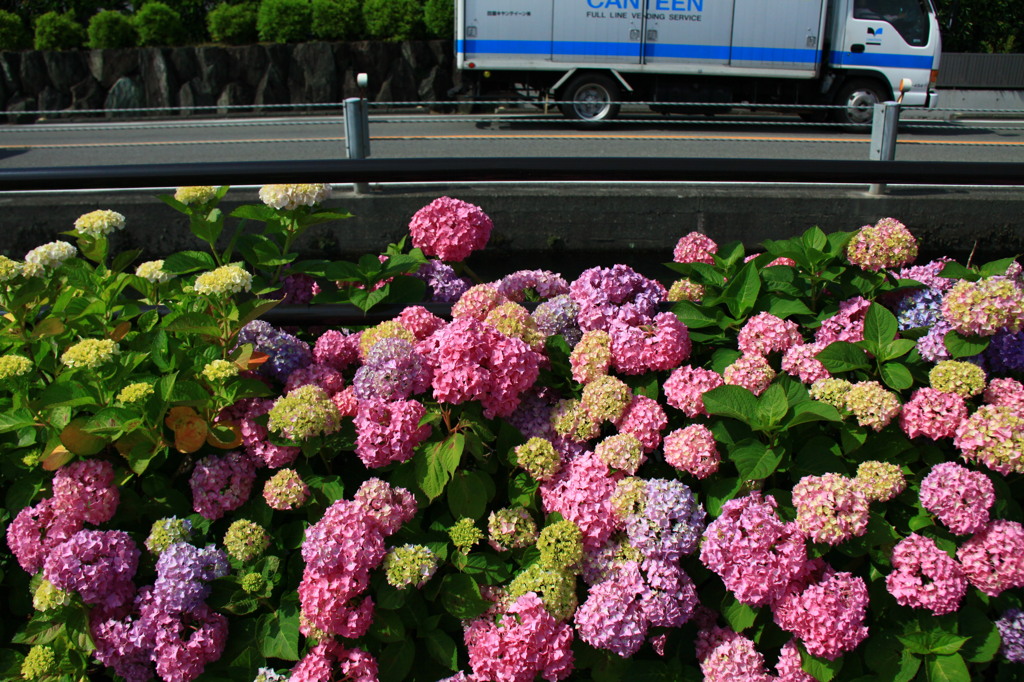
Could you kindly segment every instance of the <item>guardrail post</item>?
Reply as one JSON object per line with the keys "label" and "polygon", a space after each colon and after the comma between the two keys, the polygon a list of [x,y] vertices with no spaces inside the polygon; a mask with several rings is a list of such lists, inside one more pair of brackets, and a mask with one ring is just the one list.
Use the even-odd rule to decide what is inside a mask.
{"label": "guardrail post", "polygon": [[[900,109],[901,105],[897,102],[885,102],[874,104],[869,158],[873,160],[894,160]],[[876,195],[886,194],[886,184],[870,184],[869,194]]]}
{"label": "guardrail post", "polygon": [[[370,143],[368,119],[368,107],[366,98],[345,98],[344,105],[345,139],[346,155],[348,159],[364,159],[370,156]],[[365,193],[368,189],[368,185],[364,183],[354,183],[354,190],[356,194]]]}

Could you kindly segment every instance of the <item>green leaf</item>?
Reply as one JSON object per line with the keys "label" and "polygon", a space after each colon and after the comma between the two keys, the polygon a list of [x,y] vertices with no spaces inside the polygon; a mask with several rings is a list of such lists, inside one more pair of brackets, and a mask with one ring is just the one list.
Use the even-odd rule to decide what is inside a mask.
{"label": "green leaf", "polygon": [[816,401],[807,401],[796,404],[793,408],[793,414],[784,426],[788,429],[800,424],[816,421],[827,421],[838,422],[842,421],[842,417],[836,408],[828,404]]}
{"label": "green leaf", "polygon": [[717,321],[715,317],[707,313],[705,308],[696,305],[688,301],[681,301],[674,304],[671,311],[689,328],[703,328],[717,326]]}
{"label": "green leaf", "polygon": [[887,345],[881,347],[881,351],[878,358],[882,362],[894,360],[908,353],[916,347],[916,340],[902,338],[894,340]]}
{"label": "green leaf", "polygon": [[165,272],[178,275],[190,273],[199,270],[213,270],[216,266],[216,262],[209,253],[196,251],[185,251],[172,254],[165,258],[161,269]]}
{"label": "green leaf", "polygon": [[729,457],[735,464],[741,480],[760,480],[768,477],[777,469],[782,459],[782,454],[774,451],[758,441],[749,441],[729,451]]}
{"label": "green leaf", "polygon": [[811,655],[805,650],[802,644],[798,645],[801,656],[801,669],[811,675],[820,682],[830,682],[839,672],[842,667],[843,658],[841,657],[833,661]]}
{"label": "green leaf", "polygon": [[727,595],[721,611],[723,616],[731,628],[736,632],[742,632],[753,625],[757,617],[758,612],[752,607],[737,600],[732,595]]}
{"label": "green leaf", "polygon": [[185,333],[197,333],[215,337],[221,334],[217,319],[211,315],[195,312],[186,312],[169,315],[164,321],[163,328],[167,331]]}
{"label": "green leaf", "polygon": [[780,423],[787,413],[789,406],[785,390],[779,383],[772,383],[758,399],[757,411],[757,422],[761,425],[762,430],[771,428]]}
{"label": "green leaf", "polygon": [[926,669],[928,682],[970,682],[971,677],[964,660],[958,653],[950,655],[940,655],[926,659]]}
{"label": "green leaf", "polygon": [[437,445],[437,456],[447,472],[452,475],[458,469],[465,446],[465,436],[461,433],[454,433]]}
{"label": "green leaf", "polygon": [[1012,257],[990,262],[985,264],[980,267],[979,273],[981,277],[1001,276],[1006,275],[1008,267],[1016,261],[1016,257]]}
{"label": "green leaf", "polygon": [[298,599],[296,594],[294,597],[282,599],[281,609],[272,614],[267,614],[260,618],[258,643],[262,655],[268,658],[276,658],[292,661],[299,660],[299,618]]}
{"label": "green leaf", "polygon": [[810,315],[813,311],[802,301],[798,299],[793,299],[776,296],[772,296],[768,308],[769,313],[783,319],[793,315]]}
{"label": "green leaf", "polygon": [[416,652],[416,646],[413,639],[408,638],[403,641],[389,644],[382,650],[378,660],[379,669],[378,673],[381,682],[400,682],[405,679],[415,662]]}
{"label": "green leaf", "polygon": [[750,313],[757,299],[761,285],[760,275],[754,263],[747,263],[724,289],[722,295],[730,312],[736,317],[745,317]]}
{"label": "green leaf", "polygon": [[508,565],[499,555],[486,550],[479,552],[473,552],[467,558],[465,567],[463,571],[467,574],[479,578],[482,583],[490,585],[503,584],[511,578],[511,571]]}
{"label": "green leaf", "polygon": [[399,642],[406,638],[406,629],[402,620],[399,614],[391,610],[382,609],[374,610],[373,622],[369,631],[369,635],[384,643]]}
{"label": "green leaf", "polygon": [[870,368],[870,364],[867,355],[864,350],[852,343],[841,341],[836,341],[830,344],[816,355],[817,359],[824,365],[829,372],[838,373]]}
{"label": "green leaf", "polygon": [[979,354],[985,350],[989,346],[990,339],[986,337],[967,337],[954,330],[947,332],[944,338],[944,343],[951,356],[955,358],[971,357]]}
{"label": "green leaf", "polygon": [[259,204],[249,204],[238,207],[229,214],[233,217],[264,222],[277,220],[278,216],[277,211],[271,207]]}
{"label": "green leaf", "polygon": [[439,443],[432,446],[423,448],[414,455],[415,476],[417,484],[422,492],[432,501],[442,494],[449,480],[449,474],[437,454]]}
{"label": "green leaf", "polygon": [[487,510],[487,501],[486,486],[478,472],[457,472],[447,488],[447,502],[453,516],[458,519],[467,517],[476,520],[482,518]]}
{"label": "green leaf", "polygon": [[872,303],[865,314],[864,323],[864,340],[875,343],[879,347],[883,347],[893,341],[898,332],[898,323],[896,317],[885,307],[877,303]]}
{"label": "green leaf", "polygon": [[913,378],[908,368],[900,363],[888,362],[881,366],[880,374],[883,381],[886,385],[895,390],[904,390],[910,388],[913,384]]}
{"label": "green leaf", "polygon": [[747,389],[739,386],[723,385],[703,394],[702,398],[705,408],[709,414],[734,418],[749,425],[756,420],[758,408],[757,398]]}
{"label": "green leaf", "polygon": [[462,574],[450,574],[445,576],[441,583],[440,594],[441,603],[444,609],[454,617],[464,620],[471,619],[480,615],[490,606],[490,602],[482,597],[478,585],[474,579],[468,575]]}
{"label": "green leaf", "polygon": [[0,411],[0,433],[17,430],[26,427],[35,425],[36,421],[31,411],[26,408],[18,408],[13,410]]}
{"label": "green leaf", "polygon": [[973,281],[978,280],[978,274],[974,271],[958,263],[952,261],[945,264],[940,273],[941,277],[953,279],[963,279]]}
{"label": "green leaf", "polygon": [[961,636],[946,632],[936,632],[932,631],[930,639],[930,653],[941,655],[950,655],[959,652],[962,647],[971,637]]}
{"label": "green leaf", "polygon": [[458,647],[453,639],[441,630],[436,629],[428,632],[424,637],[425,644],[428,652],[434,660],[452,671],[459,671],[458,654]]}
{"label": "green leaf", "polygon": [[742,486],[742,481],[734,478],[717,477],[713,477],[710,484],[704,486],[706,498],[706,506],[709,514],[713,517],[720,515],[722,507],[724,503],[734,498]]}
{"label": "green leaf", "polygon": [[801,240],[805,248],[812,249],[819,251],[823,251],[828,245],[829,241],[823,230],[818,226],[812,226],[801,235]]}

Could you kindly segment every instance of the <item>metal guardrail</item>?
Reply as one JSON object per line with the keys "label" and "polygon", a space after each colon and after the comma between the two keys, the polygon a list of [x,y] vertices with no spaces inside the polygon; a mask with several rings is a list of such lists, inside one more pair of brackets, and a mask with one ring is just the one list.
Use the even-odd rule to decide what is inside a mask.
{"label": "metal guardrail", "polygon": [[609,182],[686,182],[703,181],[762,183],[966,185],[1024,186],[1024,163],[991,162],[845,161],[779,159],[588,157],[521,157],[517,158],[408,158],[220,163],[197,163],[13,169],[0,169],[0,191],[171,187],[185,185],[252,185],[313,182],[386,184],[395,183],[604,181]]}

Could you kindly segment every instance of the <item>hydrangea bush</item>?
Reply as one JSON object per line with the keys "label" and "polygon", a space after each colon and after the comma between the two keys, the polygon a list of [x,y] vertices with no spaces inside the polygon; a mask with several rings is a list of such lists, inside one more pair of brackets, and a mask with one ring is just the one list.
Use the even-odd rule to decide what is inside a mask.
{"label": "hydrangea bush", "polygon": [[[349,216],[323,208],[330,185],[265,185],[261,201],[225,216],[217,207],[228,187],[184,187],[163,201],[186,216],[202,248],[140,263],[138,253],[109,254],[108,236],[131,221],[106,209],[82,216],[62,240],[35,248],[20,261],[0,256],[0,428],[5,552],[0,558],[6,613],[0,671],[4,679],[226,681],[637,679],[734,681],[1018,679],[1024,655],[1024,520],[1019,503],[1024,460],[1024,280],[1013,258],[977,266],[941,259],[914,265],[919,246],[908,228],[892,217],[851,232],[809,231],[754,252],[695,233],[682,236],[663,272],[653,279],[624,265],[589,268],[570,282],[557,273],[523,269],[491,282],[478,281],[463,261],[485,245],[494,225],[480,207],[444,196],[413,216],[409,238],[354,263],[298,259],[293,243],[309,226]],[[394,303],[392,320],[348,328],[275,326],[259,318],[278,305],[347,304],[363,311]]]}

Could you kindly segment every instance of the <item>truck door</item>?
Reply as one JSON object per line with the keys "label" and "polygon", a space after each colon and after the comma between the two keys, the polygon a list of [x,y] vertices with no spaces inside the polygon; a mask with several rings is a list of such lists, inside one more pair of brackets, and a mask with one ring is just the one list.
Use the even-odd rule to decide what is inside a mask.
{"label": "truck door", "polygon": [[551,59],[555,62],[640,64],[643,16],[641,6],[646,0],[560,0],[555,2],[552,28]]}
{"label": "truck door", "polygon": [[730,57],[730,39],[733,21],[733,0],[647,0],[647,20],[645,28],[644,63],[653,64],[677,63],[717,65],[728,65]]}
{"label": "truck door", "polygon": [[796,70],[806,70],[809,76],[816,73],[821,60],[821,47],[824,15],[823,8],[824,2],[817,0],[775,0],[768,2],[761,0],[735,0],[733,16],[733,32],[729,63],[736,67]]}

